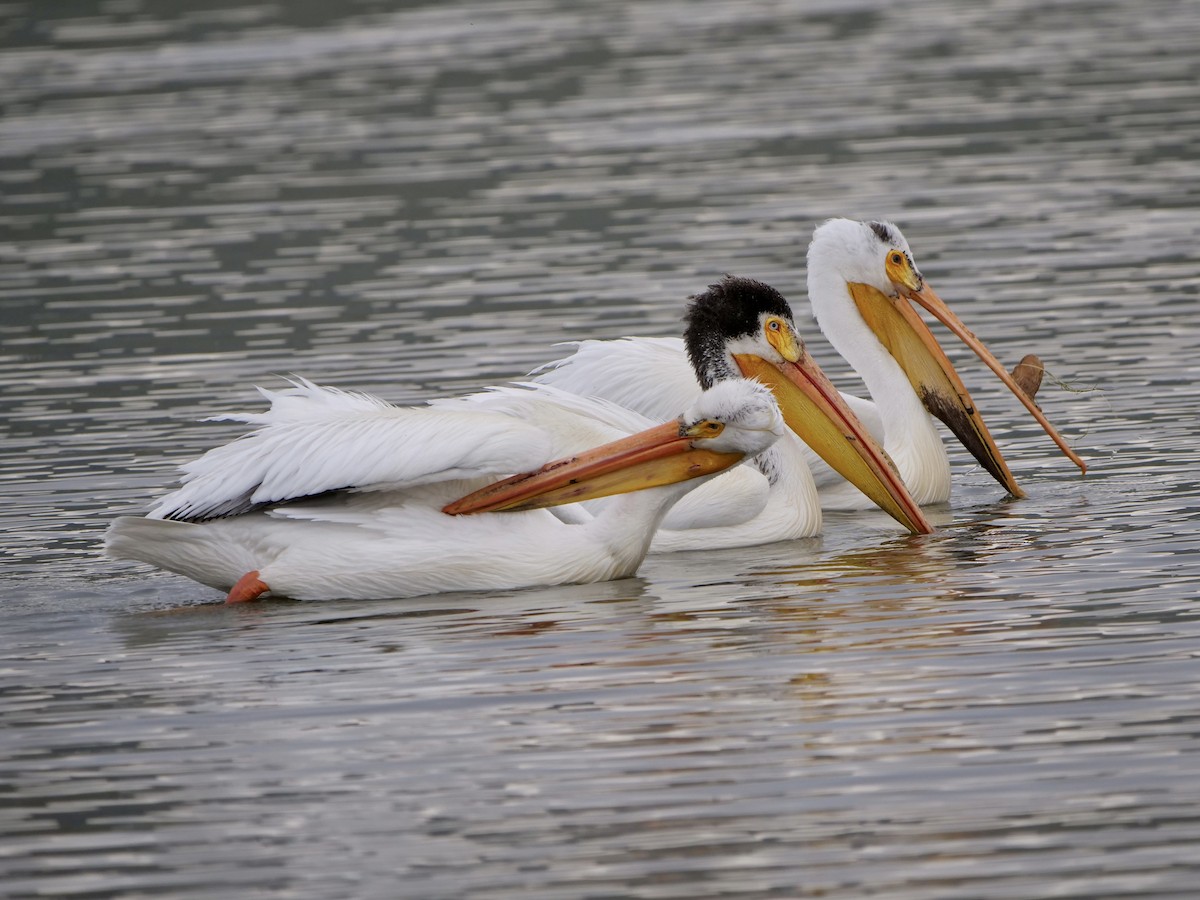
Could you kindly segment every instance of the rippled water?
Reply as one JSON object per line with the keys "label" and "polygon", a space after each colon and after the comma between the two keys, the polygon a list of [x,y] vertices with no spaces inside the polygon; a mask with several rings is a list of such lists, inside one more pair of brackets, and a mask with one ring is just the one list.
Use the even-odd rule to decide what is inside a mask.
{"label": "rippled water", "polygon": [[[0,19],[0,365],[3,630],[0,635],[0,883],[6,896],[702,897],[973,898],[1191,896],[1200,870],[1200,652],[1196,352],[1200,342],[1200,12],[1192,3],[865,2],[438,3],[395,11],[383,3],[237,5],[114,0],[100,4],[8,2]],[[252,402],[251,385],[290,372],[408,402],[514,377],[555,355],[550,343],[582,337],[676,333],[683,299],[727,270],[771,281],[804,310],[803,252],[813,225],[829,215],[888,216],[903,227],[930,281],[1006,362],[1039,352],[1054,376],[1038,399],[1092,467],[1082,479],[979,367],[952,350],[1030,498],[1014,503],[964,460],[937,536],[905,538],[849,515],[828,516],[823,538],[744,551],[650,557],[637,579],[599,585],[369,603],[209,605],[211,590],[98,556],[97,539],[113,514],[139,509],[172,481],[174,464],[233,432],[195,419]],[[824,341],[809,330],[822,363],[844,376]]]}

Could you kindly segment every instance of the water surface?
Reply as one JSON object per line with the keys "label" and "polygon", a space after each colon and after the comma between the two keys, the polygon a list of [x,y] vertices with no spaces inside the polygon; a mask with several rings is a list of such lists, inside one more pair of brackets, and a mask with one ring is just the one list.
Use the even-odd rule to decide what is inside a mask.
{"label": "water surface", "polygon": [[[247,4],[7,3],[0,31],[0,380],[4,627],[0,639],[0,876],[10,897],[798,897],[972,898],[1190,896],[1200,872],[1200,725],[1196,425],[1200,214],[1200,14],[1189,2],[636,3]],[[964,351],[951,349],[1029,498],[1015,503],[958,453],[953,501],[932,538],[903,537],[877,517],[829,515],[822,538],[743,551],[650,557],[637,578],[608,584],[369,603],[268,603],[226,610],[206,587],[99,557],[96,543],[112,515],[139,510],[171,484],[174,465],[237,431],[198,419],[255,403],[252,387],[291,372],[409,403],[523,375],[573,338],[676,334],[684,298],[729,271],[778,286],[806,319],[803,254],[814,224],[831,215],[891,218],[903,228],[927,277],[1005,362],[1037,351],[1052,373],[1038,400],[1091,466],[1083,479]],[[828,370],[852,383],[813,327],[809,343]]]}

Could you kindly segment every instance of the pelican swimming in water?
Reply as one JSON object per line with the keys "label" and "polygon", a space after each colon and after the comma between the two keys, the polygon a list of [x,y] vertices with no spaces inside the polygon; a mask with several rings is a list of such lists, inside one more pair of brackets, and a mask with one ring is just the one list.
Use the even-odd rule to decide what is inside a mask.
{"label": "pelican swimming in water", "polygon": [[[745,380],[722,382],[692,400],[680,418],[551,463],[558,448],[612,430],[623,413],[549,389],[528,389],[524,409],[543,402],[540,426],[500,412],[464,407],[399,408],[373,397],[321,387],[299,379],[289,389],[263,393],[272,404],[267,412],[223,417],[256,425],[257,429],[184,465],[184,485],[158,502],[147,517],[117,517],[105,537],[109,556],[146,562],[227,592],[229,602],[251,600],[266,592],[297,599],[369,599],[607,580],[633,575],[648,551],[653,532],[670,507],[689,491],[737,463],[767,451],[786,429],[770,390]],[[614,495],[596,515],[558,517],[542,507]],[[538,470],[490,485],[497,475]]]}
{"label": "pelican swimming in water", "polygon": [[[930,288],[916,268],[905,238],[893,224],[833,219],[816,228],[808,257],[810,298],[819,325],[832,344],[863,376],[874,400],[841,395],[893,459],[915,502],[922,504],[945,502],[950,496],[950,466],[942,442],[929,417],[929,411],[943,420],[976,458],[1014,496],[1023,496],[957,373],[928,328],[907,301],[915,300],[944,322],[1008,385],[1069,457],[1085,468],[1030,398]],[[647,414],[661,414],[664,403],[679,404],[696,395],[705,378],[695,367],[685,338],[626,338],[609,341],[579,341],[573,355],[544,366],[536,380],[578,393],[602,397]],[[807,447],[796,451],[811,467],[824,507],[857,508],[867,505],[867,497],[851,489]]]}
{"label": "pelican swimming in water", "polygon": [[[913,533],[927,533],[933,530],[899,478],[891,461],[845,404],[798,337],[788,302],[772,287],[751,279],[728,276],[691,300],[685,315],[684,340],[636,338],[582,342],[574,355],[544,368],[535,381],[585,396],[599,397],[659,420],[669,410],[692,402],[703,388],[728,380],[757,379],[773,387],[791,433],[732,477],[700,488],[670,511],[653,543],[656,551],[734,547],[818,535],[822,527],[821,504],[804,453],[812,451]],[[711,522],[710,510],[729,510],[721,523]]]}
{"label": "pelican swimming in water", "polygon": [[[960,338],[1012,391],[1067,456],[1083,470],[1087,468],[1042,413],[1029,395],[932,289],[914,263],[910,248],[899,228],[888,222],[831,219],[817,227],[808,251],[808,288],[813,314],[828,340],[862,378],[872,399],[846,398],[858,415],[872,427],[894,459],[914,497],[922,504],[946,502],[951,494],[950,462],[930,414],[941,420],[977,460],[1014,498],[1024,496],[982,419],[976,405],[938,341],[908,301],[917,302]],[[826,470],[816,470],[819,487],[826,483]],[[854,495],[843,491],[843,499]]]}

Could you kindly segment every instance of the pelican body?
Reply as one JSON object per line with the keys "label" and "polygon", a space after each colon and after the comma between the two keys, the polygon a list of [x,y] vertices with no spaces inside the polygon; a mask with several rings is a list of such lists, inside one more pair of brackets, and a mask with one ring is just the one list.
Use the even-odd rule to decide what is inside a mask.
{"label": "pelican body", "polygon": [[[138,560],[228,592],[230,601],[253,599],[265,592],[298,599],[393,598],[448,591],[490,590],[614,579],[634,574],[648,550],[653,532],[672,505],[691,490],[743,460],[765,452],[785,430],[778,407],[768,389],[745,382],[721,383],[694,400],[680,418],[557,460],[564,447],[620,432],[621,413],[600,401],[587,401],[547,388],[527,388],[520,408],[540,407],[539,425],[504,413],[469,407],[398,408],[379,399],[295,380],[289,389],[262,392],[272,404],[267,412],[223,417],[257,426],[254,431],[185,465],[182,487],[160,500],[146,517],[120,517],[109,526],[105,547],[111,557]],[[558,516],[544,507],[610,497],[597,515]],[[534,471],[491,486],[496,476]]]}

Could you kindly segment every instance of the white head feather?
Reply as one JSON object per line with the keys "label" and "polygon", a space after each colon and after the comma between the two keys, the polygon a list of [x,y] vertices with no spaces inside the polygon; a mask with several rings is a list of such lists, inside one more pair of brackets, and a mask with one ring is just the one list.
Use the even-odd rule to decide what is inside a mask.
{"label": "white head feather", "polygon": [[888,252],[894,249],[904,252],[911,260],[912,256],[908,242],[898,227],[887,221],[864,222],[846,219],[830,219],[818,226],[814,233],[808,252],[808,266],[810,274],[810,297],[814,298],[811,279],[813,272],[836,274],[843,282],[867,284],[889,295],[895,295],[895,287],[887,276],[885,263]]}
{"label": "white head feather", "polygon": [[768,388],[756,382],[743,379],[721,381],[703,393],[681,418],[685,425],[691,425],[708,418],[725,424],[724,430],[716,437],[696,440],[696,446],[720,452],[740,452],[752,457],[766,450],[785,433],[786,426],[774,397]]}

